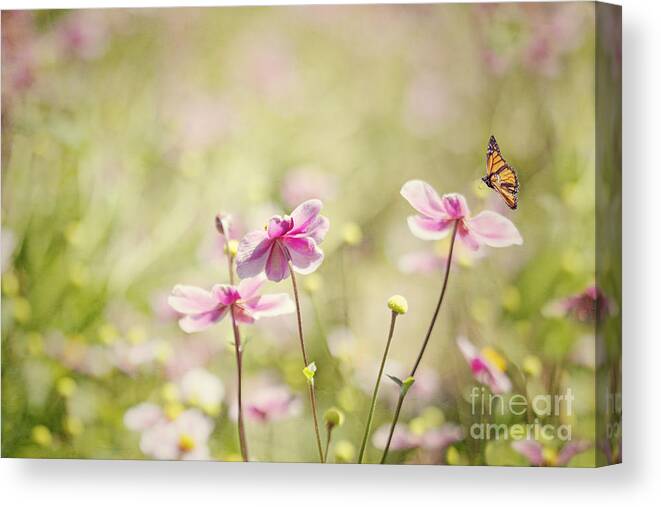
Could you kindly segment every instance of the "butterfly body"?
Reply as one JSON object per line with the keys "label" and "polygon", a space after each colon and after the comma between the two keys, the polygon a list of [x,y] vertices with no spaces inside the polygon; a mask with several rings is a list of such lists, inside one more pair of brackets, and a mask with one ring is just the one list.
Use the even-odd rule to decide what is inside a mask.
{"label": "butterfly body", "polygon": [[508,164],[502,156],[498,145],[494,136],[490,136],[487,152],[486,170],[487,174],[481,179],[489,188],[493,189],[501,195],[507,205],[512,209],[517,209],[518,203],[518,196],[519,186],[518,177],[515,170]]}

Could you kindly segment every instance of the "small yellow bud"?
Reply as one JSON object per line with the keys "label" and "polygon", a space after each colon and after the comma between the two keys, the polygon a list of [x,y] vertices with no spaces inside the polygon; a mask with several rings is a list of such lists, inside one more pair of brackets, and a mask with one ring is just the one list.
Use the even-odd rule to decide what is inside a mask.
{"label": "small yellow bud", "polygon": [[355,449],[354,445],[350,442],[346,440],[339,440],[335,445],[334,451],[336,463],[350,463],[354,461],[355,457]]}
{"label": "small yellow bud", "polygon": [[323,284],[323,280],[321,276],[316,273],[312,273],[304,278],[304,288],[307,292],[312,294],[318,292],[322,288]]}
{"label": "small yellow bud", "polygon": [[179,401],[180,397],[179,388],[175,383],[171,382],[167,382],[162,386],[161,391],[161,396],[166,403],[174,403]]}
{"label": "small yellow bud", "polygon": [[357,223],[353,222],[349,222],[344,224],[342,228],[342,238],[345,243],[350,246],[356,246],[362,241],[363,235],[362,231],[360,227]]}
{"label": "small yellow bud", "polygon": [[181,403],[175,402],[167,403],[164,408],[164,412],[166,416],[169,420],[174,420],[184,411],[184,407]]}
{"label": "small yellow bud", "polygon": [[522,368],[524,372],[528,375],[533,378],[537,377],[541,374],[543,366],[541,360],[537,356],[527,355],[523,360]]}
{"label": "small yellow bud", "polygon": [[407,301],[403,296],[399,295],[394,295],[388,299],[387,305],[390,310],[397,314],[405,314],[408,310],[408,305]]}
{"label": "small yellow bud", "polygon": [[76,382],[72,378],[68,377],[62,377],[57,381],[56,388],[58,393],[63,397],[67,398],[71,396],[75,391],[77,387]]}
{"label": "small yellow bud", "polygon": [[2,289],[4,293],[8,296],[14,296],[19,293],[20,285],[19,279],[13,271],[9,271],[4,273],[2,277]]}
{"label": "small yellow bud", "polygon": [[324,420],[328,429],[331,429],[337,426],[342,426],[344,422],[344,414],[338,408],[332,407],[325,412],[324,416]]}
{"label": "small yellow bud", "polygon": [[116,329],[110,324],[104,324],[99,328],[98,333],[99,338],[102,343],[109,345],[113,343],[118,337],[118,333]]}
{"label": "small yellow bud", "polygon": [[450,446],[447,451],[446,457],[446,461],[448,465],[459,465],[461,462],[461,457],[459,452],[454,446]]}
{"label": "small yellow bud", "polygon": [[25,323],[30,320],[31,312],[31,306],[28,300],[19,296],[12,301],[13,305],[13,313],[16,320],[21,323]]}
{"label": "small yellow bud", "polygon": [[147,340],[147,333],[145,329],[139,326],[134,326],[128,330],[127,334],[127,338],[129,342],[135,345],[139,344]]}
{"label": "small yellow bud", "polygon": [[314,383],[314,377],[317,370],[317,368],[315,362],[312,362],[307,366],[303,369],[303,373],[306,378],[310,383]]}
{"label": "small yellow bud", "polygon": [[78,417],[72,416],[66,416],[63,422],[64,429],[73,436],[79,435],[83,432],[84,426],[82,422]]}
{"label": "small yellow bud", "polygon": [[50,431],[46,426],[42,425],[38,425],[32,428],[32,438],[34,442],[42,446],[47,447],[52,444],[52,435]]}

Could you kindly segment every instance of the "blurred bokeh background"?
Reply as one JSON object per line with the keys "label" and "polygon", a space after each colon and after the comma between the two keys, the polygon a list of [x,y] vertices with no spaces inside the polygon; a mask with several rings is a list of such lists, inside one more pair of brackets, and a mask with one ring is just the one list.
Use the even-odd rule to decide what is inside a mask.
{"label": "blurred bokeh background", "polygon": [[[571,423],[574,438],[594,444],[595,336],[590,315],[556,311],[562,298],[578,295],[595,283],[595,8],[589,3],[454,5],[46,11],[2,12],[2,456],[110,458],[151,458],[126,419],[127,411],[148,401],[173,420],[191,408],[213,426],[207,444],[211,459],[236,460],[239,452],[233,411],[235,367],[228,321],[200,334],[184,335],[165,299],[177,282],[205,287],[227,282],[226,263],[213,218],[220,211],[232,213],[242,233],[262,226],[272,214],[286,212],[310,196],[322,199],[332,227],[322,246],[327,257],[318,272],[300,279],[308,347],[318,367],[316,383],[321,410],[337,405],[346,415],[346,423],[334,433],[329,462],[354,461],[389,323],[386,299],[397,292],[409,300],[409,312],[399,319],[386,372],[403,376],[415,358],[438,294],[448,242],[422,242],[410,234],[405,219],[412,211],[398,191],[407,179],[425,179],[439,191],[464,193],[473,212],[492,208],[513,220],[524,238],[524,246],[486,250],[475,256],[458,248],[445,305],[401,419],[401,447],[390,454],[392,462],[525,465],[529,462],[505,440],[480,448],[469,436],[468,393],[475,383],[455,340],[463,335],[502,366],[518,393],[574,392],[575,412],[556,417],[555,423]],[[246,423],[253,460],[314,461],[315,454],[293,315],[288,315],[244,329],[247,403],[278,408]],[[518,171],[521,186],[519,210],[511,211],[479,180],[484,174],[486,143],[494,133],[506,158]],[[385,378],[376,415],[374,432],[389,422],[398,389]],[[592,465],[597,451],[593,446],[573,458],[572,465]],[[379,461],[378,437],[368,447],[367,462]],[[544,442],[546,455],[560,452],[563,442]],[[615,63],[619,57],[615,43],[603,49]],[[508,424],[528,418],[509,415],[496,420]],[[432,439],[459,429],[461,437]],[[288,283],[267,290],[290,292]]]}

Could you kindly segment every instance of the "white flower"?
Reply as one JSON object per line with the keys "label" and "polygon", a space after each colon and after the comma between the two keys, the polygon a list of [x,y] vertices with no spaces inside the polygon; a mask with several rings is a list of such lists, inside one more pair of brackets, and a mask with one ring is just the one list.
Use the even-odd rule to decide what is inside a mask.
{"label": "white flower", "polygon": [[225,392],[223,383],[219,378],[202,368],[195,368],[187,372],[181,379],[179,385],[181,396],[183,401],[201,408],[210,414],[217,414]]}

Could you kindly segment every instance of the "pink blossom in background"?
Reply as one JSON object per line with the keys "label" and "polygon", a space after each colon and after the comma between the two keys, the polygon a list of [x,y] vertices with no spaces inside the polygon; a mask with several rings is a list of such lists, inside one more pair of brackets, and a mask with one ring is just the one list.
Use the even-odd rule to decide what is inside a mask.
{"label": "pink blossom in background", "polygon": [[150,304],[153,314],[160,320],[166,322],[177,320],[183,316],[169,305],[168,300],[170,293],[165,291],[157,291],[150,296]]}
{"label": "pink blossom in background", "polygon": [[[428,429],[421,434],[417,434],[410,430],[405,424],[400,423],[395,426],[390,447],[393,451],[421,448],[428,451],[442,452],[454,443],[463,440],[464,436],[463,428],[449,422],[439,427]],[[372,444],[379,449],[384,449],[386,444],[390,428],[390,424],[385,424],[375,431],[372,440]]]}
{"label": "pink blossom in background", "polygon": [[244,278],[258,275],[264,271],[268,279],[276,282],[285,279],[289,276],[288,262],[291,261],[294,270],[302,274],[308,274],[316,270],[323,260],[324,256],[323,252],[319,247],[329,229],[329,222],[326,217],[319,215],[323,204],[318,198],[301,203],[290,215],[279,216],[275,215],[270,218],[264,230],[259,230],[248,233],[240,242],[236,259],[238,276]]}
{"label": "pink blossom in background", "polygon": [[317,198],[323,200],[331,199],[336,196],[337,186],[337,178],[334,174],[327,173],[313,167],[300,167],[288,171],[284,178],[281,189],[282,198],[287,205],[291,207],[297,204],[313,198]]}
{"label": "pink blossom in background", "polygon": [[536,466],[566,466],[573,457],[587,450],[592,446],[588,441],[569,441],[557,454],[554,450],[546,449],[538,442],[534,440],[518,440],[511,444],[513,449],[526,458],[531,465]]}
{"label": "pink blossom in background", "polygon": [[[442,273],[447,263],[447,256],[436,251],[432,250],[419,250],[404,254],[399,259],[397,265],[399,270],[404,273],[411,274],[419,274]],[[455,245],[452,261],[452,266],[461,266],[465,267],[470,266],[476,261],[485,256],[485,249],[474,250],[466,248],[461,241]]]}
{"label": "pink blossom in background", "polygon": [[500,369],[499,365],[495,364],[487,355],[480,351],[469,341],[464,336],[457,338],[457,344],[468,364],[475,379],[479,382],[485,385],[495,394],[500,394],[510,392],[512,388],[511,382],[508,376]]}
{"label": "pink blossom in background", "polygon": [[80,10],[71,13],[63,18],[57,29],[57,35],[63,51],[67,55],[76,57],[85,60],[91,60],[101,57],[107,49],[109,41],[109,31],[106,21],[106,17],[102,11],[88,10]]}
{"label": "pink blossom in background", "polygon": [[[25,91],[33,85],[37,71],[36,46],[37,34],[35,29],[33,12],[27,11],[4,11],[2,15],[2,90],[3,100]],[[3,109],[3,116],[7,113]]]}
{"label": "pink blossom in background", "polygon": [[224,285],[214,285],[210,291],[192,286],[179,285],[175,286],[169,299],[169,305],[184,316],[179,322],[181,329],[188,333],[198,332],[207,329],[224,318],[231,308],[235,319],[240,323],[251,324],[263,317],[271,317],[291,313],[295,310],[294,303],[287,294],[260,295],[259,291],[266,280],[261,276],[242,280],[238,286]]}
{"label": "pink blossom in background", "polygon": [[461,427],[451,423],[446,423],[440,427],[427,430],[421,437],[421,442],[420,444],[423,449],[435,451],[443,451],[452,444],[464,439],[464,433]]}
{"label": "pink blossom in background", "polygon": [[[403,423],[399,423],[395,426],[389,450],[393,451],[408,450],[418,447],[420,443],[420,438],[409,430],[407,426]],[[385,449],[387,442],[390,429],[390,424],[385,424],[377,429],[372,436],[372,443],[376,448],[381,450]]]}
{"label": "pink blossom in background", "polygon": [[492,211],[486,210],[472,218],[464,197],[459,194],[446,194],[440,197],[430,185],[420,180],[411,180],[404,184],[401,190],[401,194],[419,214],[408,218],[409,228],[414,235],[425,240],[438,240],[448,235],[455,223],[457,224],[457,237],[468,249],[477,250],[483,245],[494,247],[504,247],[512,245],[521,245],[523,240],[515,225],[508,219],[501,215]]}
{"label": "pink blossom in background", "polygon": [[129,429],[140,433],[140,448],[144,455],[157,459],[166,460],[180,459],[185,460],[204,460],[210,458],[208,440],[213,429],[213,422],[198,409],[191,409],[184,411],[173,419],[167,418],[161,408],[156,405],[148,403],[143,403],[128,410],[124,416],[124,424]]}
{"label": "pink blossom in background", "polygon": [[[269,376],[265,375],[248,381],[244,390],[243,400],[245,415],[248,420],[259,423],[267,423],[274,422],[299,415],[302,408],[302,403],[300,397],[294,394],[290,388]],[[233,420],[237,420],[237,405],[234,401],[230,406],[230,416]]]}
{"label": "pink blossom in background", "polygon": [[598,318],[602,320],[616,311],[616,306],[599,288],[594,285],[590,285],[583,291],[577,294],[553,301],[544,309],[544,313],[548,316],[558,317],[565,316],[571,317],[581,322],[593,322]]}
{"label": "pink blossom in background", "polygon": [[185,375],[188,371],[206,366],[217,353],[222,349],[223,345],[219,340],[203,336],[186,336],[181,339],[175,341],[172,345],[172,353],[167,357],[164,365],[166,377],[172,380],[176,380]]}

